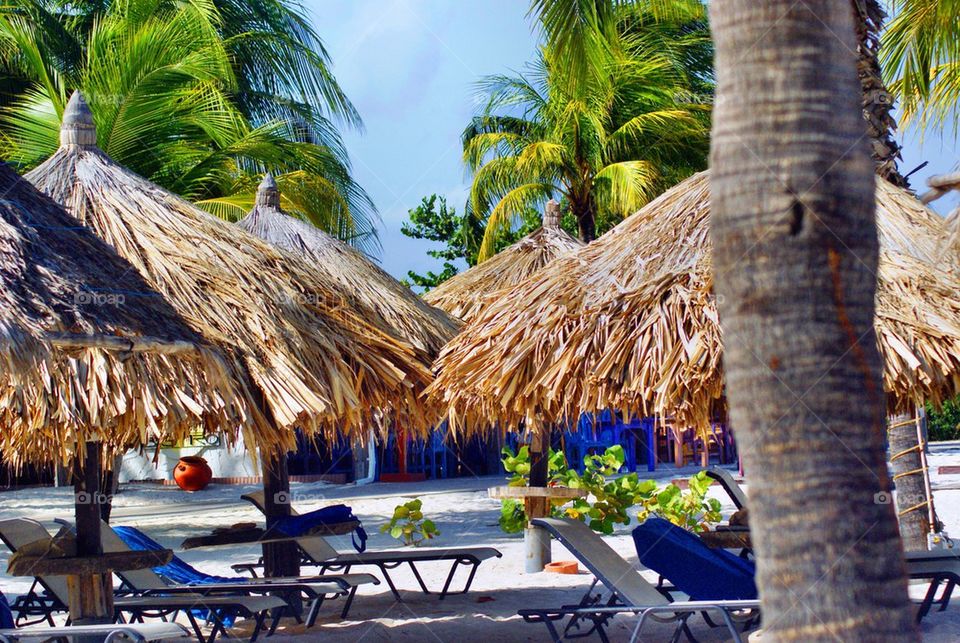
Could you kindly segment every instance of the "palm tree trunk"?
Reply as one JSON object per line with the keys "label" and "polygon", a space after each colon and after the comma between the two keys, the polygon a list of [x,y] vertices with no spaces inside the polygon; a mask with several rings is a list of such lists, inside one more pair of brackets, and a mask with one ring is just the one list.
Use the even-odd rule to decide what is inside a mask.
{"label": "palm tree trunk", "polygon": [[919,449],[922,448],[917,431],[917,417],[906,414],[891,418],[888,430],[888,446],[891,466],[894,476],[893,480],[896,490],[896,502],[900,523],[900,531],[905,550],[927,550],[927,536],[930,532],[930,523],[927,503],[928,501]]}
{"label": "palm tree trunk", "polygon": [[863,117],[868,123],[867,135],[870,139],[872,156],[877,175],[899,187],[908,188],[908,182],[899,171],[896,163],[900,157],[900,147],[892,136],[898,127],[892,115],[893,97],[883,82],[878,56],[880,44],[880,34],[886,14],[877,0],[851,0],[854,11],[858,54],[857,70],[860,82],[862,99],[861,104]]}
{"label": "palm tree trunk", "polygon": [[578,224],[578,238],[585,243],[593,241],[596,237],[596,205],[594,199],[589,194],[581,201],[577,201],[571,200],[571,210]]}
{"label": "palm tree trunk", "polygon": [[[862,114],[867,123],[867,132],[877,175],[898,187],[909,188],[908,182],[898,169],[897,162],[900,157],[900,147],[893,138],[897,125],[892,115],[893,99],[883,81],[878,56],[881,30],[886,16],[878,0],[852,0],[857,38],[858,70],[862,95]],[[909,473],[920,468],[920,454],[914,449],[891,461],[890,465],[897,491],[896,500],[904,546],[909,550],[926,549],[926,535],[930,529],[926,511],[910,510],[919,502],[926,502],[925,486],[914,484],[916,476]],[[891,454],[899,453],[918,445],[915,425],[892,421],[888,433]]]}
{"label": "palm tree trunk", "polygon": [[751,488],[751,528],[758,560],[757,580],[763,602],[765,637],[775,641],[918,640],[905,586],[907,582],[894,508],[881,494],[889,485],[884,445],[885,411],[880,358],[872,328],[878,247],[874,217],[873,170],[863,133],[856,68],[854,28],[850,6],[828,0],[767,0],[715,0],[710,6],[716,46],[718,88],[712,144],[712,234],[717,298],[723,327],[728,400]]}

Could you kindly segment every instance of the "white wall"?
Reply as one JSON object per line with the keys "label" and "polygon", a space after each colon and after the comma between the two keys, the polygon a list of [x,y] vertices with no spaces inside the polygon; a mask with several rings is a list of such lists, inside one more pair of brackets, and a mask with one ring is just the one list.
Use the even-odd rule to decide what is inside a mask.
{"label": "white wall", "polygon": [[190,455],[198,455],[205,458],[213,471],[213,478],[259,476],[259,470],[255,468],[241,440],[232,448],[221,446],[198,446],[167,448],[161,448],[156,466],[153,461],[154,449],[147,449],[142,454],[136,451],[129,452],[124,455],[120,478],[120,482],[128,482],[134,480],[172,480],[174,469],[180,457]]}

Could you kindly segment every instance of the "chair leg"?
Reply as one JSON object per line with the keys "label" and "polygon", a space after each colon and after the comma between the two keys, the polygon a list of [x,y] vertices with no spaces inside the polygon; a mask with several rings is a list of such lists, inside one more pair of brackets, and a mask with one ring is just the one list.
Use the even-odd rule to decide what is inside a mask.
{"label": "chair leg", "polygon": [[[412,571],[422,590],[426,595],[431,593],[426,586],[425,583],[415,565],[413,561],[409,559],[408,563]],[[449,584],[449,578],[448,581]]]}
{"label": "chair leg", "polygon": [[258,637],[263,627],[267,612],[267,610],[262,610],[256,614],[255,621],[255,627],[250,640],[253,643]]}
{"label": "chair leg", "polygon": [[316,595],[311,602],[309,610],[306,619],[306,628],[310,629],[314,625],[321,606],[324,600],[324,594]]}
{"label": "chair leg", "polygon": [[463,591],[462,593],[466,593],[469,591],[478,569],[481,561],[473,561],[472,568],[469,575]]}
{"label": "chair leg", "polygon": [[353,586],[347,596],[345,604],[341,612],[341,619],[345,619],[347,616],[352,605],[355,596],[359,586]]}
{"label": "chair leg", "polygon": [[957,582],[954,578],[948,579],[948,581],[940,600],[940,607],[938,611],[943,611],[947,608],[952,595],[953,590],[956,586]]}
{"label": "chair leg", "polygon": [[[226,635],[226,627],[221,614],[216,610],[210,610],[208,618],[213,620],[214,626],[207,641],[209,643],[213,643],[221,633]],[[254,641],[258,632],[255,629],[254,634],[251,638],[251,643]]]}
{"label": "chair leg", "polygon": [[447,594],[448,590],[455,575],[457,569],[461,562],[459,558],[453,562],[448,575],[439,597],[441,601]]}
{"label": "chair leg", "polygon": [[930,580],[930,583],[927,592],[919,606],[916,618],[918,623],[926,616],[934,602],[935,597],[941,581],[941,577],[937,576]]}
{"label": "chair leg", "polygon": [[384,578],[392,592],[398,602],[402,602],[402,598],[392,580],[385,566],[381,564],[378,567],[382,573]]}
{"label": "chair leg", "polygon": [[192,610],[186,610],[185,612],[188,618],[188,620],[194,631],[197,636],[198,641],[201,643],[205,643],[205,639],[203,635],[202,631]]}
{"label": "chair leg", "polygon": [[730,614],[727,610],[721,610],[721,613],[731,635],[734,643],[742,643],[742,639],[738,630]]}
{"label": "chair leg", "polygon": [[274,609],[271,614],[272,619],[267,635],[268,637],[273,635],[276,631],[282,619],[283,609]]}

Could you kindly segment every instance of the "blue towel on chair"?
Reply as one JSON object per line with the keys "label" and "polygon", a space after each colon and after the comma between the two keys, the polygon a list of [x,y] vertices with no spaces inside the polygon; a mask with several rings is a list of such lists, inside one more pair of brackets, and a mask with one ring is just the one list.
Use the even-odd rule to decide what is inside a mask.
{"label": "blue towel on chair", "polygon": [[[242,577],[224,577],[205,574],[174,555],[168,564],[152,568],[155,573],[176,584],[193,585],[245,582],[249,579]],[[113,530],[130,549],[141,551],[160,550],[167,549],[142,532],[135,528],[127,526],[112,526]],[[205,619],[209,617],[208,609],[198,609],[190,610],[195,616]],[[226,627],[231,627],[235,619],[232,614],[220,617]]]}
{"label": "blue towel on chair", "polygon": [[[296,537],[305,535],[319,526],[350,522],[361,522],[353,513],[351,507],[341,504],[336,504],[303,514],[284,517],[275,523],[274,528],[287,536]],[[354,531],[352,538],[353,545],[358,552],[364,552],[366,544],[367,535],[361,523]]]}
{"label": "blue towel on chair", "polygon": [[[153,568],[154,572],[174,583],[188,585],[243,582],[245,579],[241,577],[230,577],[214,576],[203,573],[174,555],[170,563]],[[165,548],[142,532],[135,528],[127,526],[113,526],[112,528],[130,549],[142,551],[161,550]]]}
{"label": "blue towel on chair", "polygon": [[709,548],[695,535],[663,519],[651,517],[633,530],[632,534],[640,562],[646,567],[660,574],[693,600],[754,600],[758,595],[754,579],[755,567],[753,562],[740,558],[725,550]]}

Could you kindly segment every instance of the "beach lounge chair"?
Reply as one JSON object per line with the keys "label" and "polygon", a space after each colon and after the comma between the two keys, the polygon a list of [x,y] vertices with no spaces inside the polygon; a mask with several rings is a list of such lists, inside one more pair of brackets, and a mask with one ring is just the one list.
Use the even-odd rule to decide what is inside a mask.
{"label": "beach lounge chair", "polygon": [[[631,636],[631,642],[638,640],[644,625],[650,620],[676,623],[673,640],[677,640],[682,633],[693,640],[687,624],[689,617],[697,612],[712,613],[720,617],[737,643],[742,641],[736,622],[744,611],[760,609],[759,600],[672,600],[641,576],[634,566],[619,555],[595,532],[582,522],[568,519],[544,518],[532,520],[533,524],[547,530],[571,552],[594,576],[593,582],[579,603],[552,608],[523,609],[518,612],[525,621],[543,623],[547,626],[553,641],[559,642],[567,638],[579,638],[595,633],[604,641],[608,641],[604,630],[611,617],[620,614],[634,614],[639,617]],[[554,621],[568,619],[561,634]],[[579,631],[581,624],[591,622],[590,628],[584,632]],[[594,594],[599,584],[601,592]]]}
{"label": "beach lounge chair", "polygon": [[[954,549],[928,551],[911,551],[905,552],[908,575],[912,580],[924,580],[929,582],[928,591],[920,603],[917,615],[918,621],[928,614],[933,605],[940,605],[939,612],[946,609],[952,596],[953,590],[960,581],[960,550]],[[739,510],[746,506],[746,495],[740,485],[727,470],[719,468],[706,469],[707,475],[720,482]],[[935,597],[942,583],[944,587],[940,597]],[[749,527],[729,527],[728,528],[749,531]]]}
{"label": "beach lounge chair", "polygon": [[[342,571],[347,574],[353,567],[374,566],[378,568],[397,600],[403,600],[388,572],[404,564],[408,564],[424,594],[431,594],[417,568],[417,563],[448,561],[453,562],[439,596],[441,600],[450,593],[468,593],[480,563],[488,559],[502,556],[501,552],[494,548],[484,547],[452,548],[419,548],[415,549],[355,552],[340,553],[321,536],[311,536],[295,539],[301,551],[301,565],[318,567],[321,573],[328,571]],[[450,592],[449,588],[460,566],[470,567],[470,571],[463,589],[458,592]],[[256,563],[238,564],[231,566],[235,571],[249,573],[256,578],[258,568],[262,568],[262,559]],[[263,512],[264,508],[263,491],[241,496]]]}
{"label": "beach lounge chair", "polygon": [[[379,580],[369,574],[351,574],[288,578],[278,578],[216,577],[203,574],[175,555],[170,563],[160,568],[117,572],[123,583],[120,590],[127,589],[137,595],[158,595],[176,592],[210,595],[229,594],[263,595],[273,593],[300,593],[309,603],[306,624],[308,628],[314,626],[320,607],[328,597],[346,596],[346,601],[341,613],[341,618],[346,618],[358,588],[362,584],[379,584]],[[159,550],[163,547],[138,530],[130,527],[112,527],[104,523],[101,532],[102,547],[105,552],[130,550],[128,539],[140,550]],[[271,634],[276,624],[276,620],[271,628]],[[298,620],[299,616],[291,612]],[[123,536],[117,531],[122,530]]]}
{"label": "beach lounge chair", "polygon": [[[186,593],[171,593],[160,596],[119,596],[114,599],[115,617],[126,615],[131,622],[141,622],[146,618],[165,618],[183,612],[201,643],[211,643],[227,629],[225,621],[238,616],[255,619],[255,626],[250,641],[256,640],[263,628],[266,616],[270,611],[288,607],[286,602],[276,596],[248,596],[205,595],[196,592]],[[40,616],[54,626],[52,613],[67,611],[67,587],[66,576],[37,576],[27,594],[20,597],[11,605],[19,624],[31,616]],[[37,521],[24,518],[0,520],[0,538],[14,554],[18,549],[35,542],[52,540],[48,531]],[[215,626],[206,638],[194,614],[193,609],[207,610]]]}
{"label": "beach lounge chair", "polygon": [[[948,605],[954,589],[960,581],[960,549],[944,549],[931,551],[909,551],[905,553],[908,575],[912,579],[929,581],[930,585],[926,594],[920,604],[917,616],[918,621],[927,615],[933,605],[939,605],[939,611],[944,611]],[[941,596],[937,598],[937,591],[941,584],[945,584]]]}
{"label": "beach lounge chair", "polygon": [[149,643],[189,637],[190,633],[184,626],[174,623],[129,624],[84,625],[74,626],[0,630],[0,643],[25,643],[29,641],[71,640],[78,636],[100,636],[105,643]]}
{"label": "beach lounge chair", "polygon": [[704,470],[707,476],[718,482],[733,502],[737,510],[744,509],[747,505],[747,496],[730,471],[720,467],[712,467]]}

